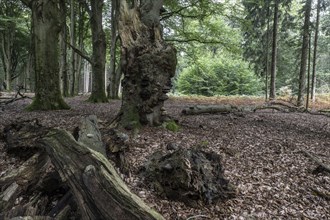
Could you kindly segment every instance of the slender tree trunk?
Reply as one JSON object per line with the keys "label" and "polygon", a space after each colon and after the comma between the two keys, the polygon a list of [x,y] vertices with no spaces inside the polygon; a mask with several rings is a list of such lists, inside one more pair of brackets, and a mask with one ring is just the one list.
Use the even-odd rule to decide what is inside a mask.
{"label": "slender tree trunk", "polygon": [[311,10],[311,6],[312,0],[306,0],[305,11],[305,17],[303,29],[303,40],[302,45],[301,60],[301,64],[299,78],[299,85],[298,96],[297,105],[299,106],[303,106],[305,90],[306,71],[307,61],[308,52],[309,32],[309,27]]}
{"label": "slender tree trunk", "polygon": [[273,30],[273,34],[272,53],[271,70],[270,93],[270,99],[275,99],[276,97],[276,78],[277,52],[277,45],[278,19],[278,14],[279,0],[275,0],[274,3],[275,3],[274,8],[274,13]]}
{"label": "slender tree trunk", "polygon": [[[111,40],[110,57],[109,78],[110,83],[109,81],[108,97],[111,99],[117,99],[119,98],[118,93],[120,81],[121,73],[122,72],[117,69],[116,71],[116,45],[118,37],[117,34],[118,17],[120,1],[116,0],[112,0],[111,15]],[[120,63],[118,68],[120,68]]]}
{"label": "slender tree trunk", "polygon": [[311,93],[311,97],[313,101],[314,102],[315,102],[315,98],[316,80],[316,66],[317,56],[318,38],[319,32],[320,14],[321,4],[321,0],[318,0],[317,3],[317,14],[315,28],[314,46],[313,59],[312,79]]}
{"label": "slender tree trunk", "polygon": [[104,4],[103,0],[91,0],[90,24],[91,26],[93,48],[92,67],[93,76],[92,91],[89,101],[97,103],[102,102],[108,102],[106,95],[105,90],[105,72],[106,50],[106,42],[105,35],[102,24],[102,14],[103,4]]}
{"label": "slender tree trunk", "polygon": [[[62,84],[62,93],[64,97],[68,97],[69,93],[68,86],[69,88],[68,81],[68,74],[67,69],[68,71],[67,58],[67,45],[66,41],[67,33],[67,27],[65,22],[62,27],[61,33],[60,36],[61,57],[60,75]],[[66,7],[65,5],[66,4],[62,5],[63,10],[62,11],[62,17],[63,15],[66,19]]]}
{"label": "slender tree trunk", "polygon": [[9,91],[11,90],[12,77],[13,73],[13,65],[12,61],[13,49],[14,44],[15,24],[11,22],[8,22],[13,24],[8,24],[8,27],[4,28],[4,31],[2,32],[1,41],[1,48],[2,56],[1,54],[2,59],[4,72],[5,74],[5,78],[6,90]]}
{"label": "slender tree trunk", "polygon": [[119,25],[118,27],[122,43],[121,53],[122,59],[122,70],[124,74],[123,85],[123,100],[121,109],[116,122],[120,125],[128,129],[133,129],[138,128],[141,124],[158,125],[168,118],[165,113],[163,108],[164,102],[169,97],[165,94],[171,89],[171,78],[174,76],[177,62],[175,48],[171,45],[165,43],[162,36],[162,28],[160,24],[160,10],[163,4],[163,0],[155,0],[153,1],[145,0],[131,9],[128,6],[126,1],[121,1]]}
{"label": "slender tree trunk", "polygon": [[310,87],[310,75],[311,59],[311,35],[309,35],[309,42],[308,46],[309,44],[308,53],[308,67],[307,88],[307,92],[306,105],[306,109],[307,111],[309,107],[309,103]]}
{"label": "slender tree trunk", "polygon": [[32,104],[28,108],[31,110],[67,109],[69,107],[64,101],[61,95],[60,87],[59,68],[59,53],[58,49],[59,45],[59,34],[64,21],[66,20],[61,15],[61,10],[59,7],[60,0],[34,0],[31,4],[34,33],[35,69],[35,77],[36,89],[35,98]]}
{"label": "slender tree trunk", "polygon": [[266,43],[266,56],[265,61],[266,59],[265,68],[265,100],[268,101],[268,84],[269,66],[269,51],[270,34],[269,35],[270,27],[270,10],[269,1],[266,2],[268,2],[267,13],[267,26]]}
{"label": "slender tree trunk", "polygon": [[[70,2],[70,44],[75,47],[76,47],[76,42],[75,25],[76,21],[75,16],[76,18],[75,11],[75,2],[76,1],[72,0]],[[76,54],[72,48],[71,53],[71,59],[70,57],[71,65],[71,85],[70,94],[71,96],[75,96],[76,78],[76,58],[77,58]]]}

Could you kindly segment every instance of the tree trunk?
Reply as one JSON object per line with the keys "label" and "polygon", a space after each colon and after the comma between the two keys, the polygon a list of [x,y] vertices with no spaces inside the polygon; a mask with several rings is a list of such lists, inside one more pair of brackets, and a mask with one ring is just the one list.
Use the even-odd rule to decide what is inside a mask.
{"label": "tree trunk", "polygon": [[[47,150],[54,165],[64,181],[68,183],[74,196],[81,213],[81,219],[86,220],[95,219],[114,219],[129,220],[142,219],[140,220],[164,219],[161,215],[151,209],[138,197],[130,192],[126,185],[120,178],[111,164],[103,155],[89,148],[89,144],[100,140],[98,136],[90,135],[89,138],[77,141],[68,132],[61,130],[53,130],[43,139]],[[88,131],[84,129],[84,134],[96,134],[100,132],[92,126]]]}
{"label": "tree trunk", "polygon": [[120,62],[118,66],[116,71],[116,45],[118,37],[117,35],[118,31],[117,31],[119,7],[120,3],[118,0],[112,0],[111,13],[111,41],[110,56],[109,81],[108,97],[111,99],[118,99],[119,97],[118,93],[119,91],[119,87],[121,75],[121,64]]}
{"label": "tree trunk", "polygon": [[269,1],[267,1],[268,6],[267,7],[267,27],[266,44],[266,56],[265,61],[266,59],[265,68],[265,100],[268,101],[268,84],[269,66],[269,54],[268,49],[269,51],[270,34],[270,10]]}
{"label": "tree trunk", "polygon": [[275,0],[274,3],[275,3],[274,8],[274,15],[273,30],[273,34],[272,53],[271,72],[270,91],[269,98],[271,99],[275,99],[276,97],[276,78],[277,52],[277,41],[278,23],[278,14],[279,0]]}
{"label": "tree trunk", "polygon": [[[73,0],[71,0],[70,3],[70,44],[75,47],[76,47],[75,24],[76,22],[75,15],[75,4],[74,6],[75,1]],[[71,50],[70,62],[71,66],[71,80],[70,95],[73,96],[75,95],[76,79],[76,59],[77,57],[75,52],[72,48]]]}
{"label": "tree trunk", "polygon": [[310,75],[311,59],[311,49],[312,51],[311,44],[311,35],[309,35],[308,53],[308,62],[307,79],[307,89],[306,106],[306,110],[308,110],[309,106],[310,90]]}
{"label": "tree trunk", "polygon": [[163,4],[163,0],[149,1],[145,0],[136,5],[131,10],[128,6],[126,1],[121,1],[119,25],[118,27],[122,43],[121,54],[122,52],[122,70],[124,74],[123,87],[123,100],[121,110],[116,121],[119,125],[129,129],[138,128],[141,124],[158,125],[166,119],[163,106],[168,97],[166,94],[171,89],[171,79],[175,73],[177,61],[176,56],[176,51],[174,47],[165,43],[162,36],[162,28],[159,20],[160,10]]}
{"label": "tree trunk", "polygon": [[318,0],[317,3],[317,14],[315,28],[314,46],[313,59],[312,79],[311,94],[311,98],[315,103],[315,99],[316,77],[316,66],[317,56],[318,38],[319,32],[320,14],[321,4],[321,0]]}
{"label": "tree trunk", "polygon": [[60,0],[56,0],[52,1],[48,0],[35,0],[31,2],[32,15],[35,39],[34,45],[35,53],[35,77],[36,89],[35,98],[32,104],[27,108],[30,110],[45,110],[64,109],[68,109],[69,107],[64,101],[61,95],[60,87],[59,68],[59,57],[58,44],[59,34],[61,30],[62,24],[65,20],[61,15],[61,10],[59,7]]}
{"label": "tree trunk", "polygon": [[103,30],[102,21],[102,14],[103,4],[104,4],[103,0],[91,0],[90,22],[92,35],[93,50],[92,65],[93,80],[92,87],[92,92],[89,101],[97,103],[102,102],[108,102],[106,95],[105,90],[105,72],[106,50],[106,43],[105,34]]}
{"label": "tree trunk", "polygon": [[11,89],[12,76],[13,66],[12,60],[15,32],[15,23],[14,23],[10,21],[9,20],[7,25],[1,33],[1,58],[3,63],[3,67],[5,75],[5,79],[6,89],[8,91],[12,90]]}
{"label": "tree trunk", "polygon": [[[67,61],[67,45],[66,41],[67,33],[67,28],[66,23],[63,23],[63,24],[60,37],[61,57],[60,75],[62,84],[62,93],[64,97],[68,97],[69,93],[68,76],[68,71],[67,66],[68,68]],[[62,16],[66,17],[66,6],[64,5],[62,5],[63,10],[62,11]]]}
{"label": "tree trunk", "polygon": [[297,105],[299,106],[303,106],[305,90],[306,71],[307,61],[308,52],[309,32],[309,26],[310,20],[311,8],[312,0],[306,0],[305,11],[305,17],[303,29],[303,40],[302,45],[301,60],[301,64],[299,78],[299,85],[298,96]]}

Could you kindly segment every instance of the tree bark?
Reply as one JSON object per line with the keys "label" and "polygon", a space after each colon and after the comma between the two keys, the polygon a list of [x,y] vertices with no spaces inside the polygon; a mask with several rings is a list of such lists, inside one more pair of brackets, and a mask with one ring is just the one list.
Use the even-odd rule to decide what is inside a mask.
{"label": "tree bark", "polygon": [[111,39],[110,58],[109,79],[108,97],[111,99],[119,99],[119,89],[120,79],[122,74],[121,67],[121,60],[116,70],[116,45],[118,38],[118,15],[119,11],[120,1],[116,0],[112,0],[111,13]]}
{"label": "tree bark", "polygon": [[64,109],[68,109],[69,107],[64,101],[61,95],[60,87],[59,66],[59,53],[58,48],[59,42],[58,40],[62,25],[65,20],[61,15],[61,10],[59,7],[60,0],[33,0],[31,4],[34,33],[35,71],[35,81],[36,85],[35,98],[31,105],[27,108],[30,110],[45,110]]}
{"label": "tree bark", "polygon": [[124,74],[124,78],[122,82],[123,88],[123,100],[121,109],[116,122],[120,125],[128,129],[134,129],[144,124],[155,125],[161,124],[167,117],[163,111],[164,101],[168,99],[167,93],[171,87],[171,79],[175,73],[177,61],[175,48],[171,45],[165,43],[162,36],[162,28],[159,20],[160,14],[160,10],[163,4],[163,0],[149,1],[146,0],[141,2],[133,8],[129,8],[126,1],[121,1],[120,9],[119,32],[122,44],[121,50],[122,58],[122,70]]}
{"label": "tree bark", "polygon": [[271,99],[275,99],[276,97],[276,78],[277,52],[277,41],[278,23],[278,14],[279,0],[274,0],[275,5],[274,6],[274,14],[273,31],[273,35],[272,52],[271,71],[270,87],[270,91],[269,98]]}
{"label": "tree bark", "polygon": [[164,219],[161,215],[151,209],[136,195],[132,194],[116,172],[114,168],[106,158],[101,154],[89,148],[88,143],[82,142],[76,142],[74,138],[68,132],[61,130],[52,130],[43,140],[47,151],[54,165],[60,174],[63,180],[68,183],[78,205],[81,215],[81,219],[86,220],[95,219],[119,219],[123,220],[146,219]]}
{"label": "tree bark", "polygon": [[[75,26],[76,21],[75,17],[76,15],[75,13],[75,9],[74,0],[71,0],[70,3],[70,44],[74,47],[76,47],[76,43]],[[71,73],[71,84],[70,95],[73,96],[75,95],[76,79],[76,59],[77,57],[75,52],[72,48],[71,50],[71,54],[70,59],[71,69],[70,67]]]}
{"label": "tree bark", "polygon": [[103,4],[104,4],[103,0],[91,0],[90,22],[91,27],[93,48],[92,67],[93,78],[92,87],[92,92],[89,101],[97,103],[108,102],[106,95],[105,90],[105,72],[106,50],[106,42],[105,35],[102,24],[102,14]]}
{"label": "tree bark", "polygon": [[[60,36],[61,57],[60,68],[60,73],[62,88],[62,93],[64,97],[68,97],[69,93],[68,71],[67,54],[67,45],[66,41],[67,33],[67,28],[66,23],[63,23],[63,24]],[[62,16],[65,17],[66,17],[66,8],[65,4],[60,8],[64,9],[62,11]]]}
{"label": "tree bark", "polygon": [[192,115],[205,114],[228,113],[238,112],[240,110],[236,107],[231,105],[195,105],[197,106],[188,107],[183,109],[182,112],[185,115]]}
{"label": "tree bark", "polygon": [[309,32],[309,25],[310,21],[311,7],[312,1],[310,0],[306,0],[305,11],[305,17],[303,29],[303,38],[301,54],[301,64],[299,78],[299,83],[298,96],[297,105],[299,106],[303,106],[305,90],[306,71],[307,61],[308,52]]}
{"label": "tree bark", "polygon": [[317,14],[315,28],[314,46],[313,59],[312,79],[311,92],[311,98],[315,103],[315,99],[316,79],[316,70],[317,52],[318,42],[319,30],[320,16],[321,4],[321,0],[318,0],[317,3]]}

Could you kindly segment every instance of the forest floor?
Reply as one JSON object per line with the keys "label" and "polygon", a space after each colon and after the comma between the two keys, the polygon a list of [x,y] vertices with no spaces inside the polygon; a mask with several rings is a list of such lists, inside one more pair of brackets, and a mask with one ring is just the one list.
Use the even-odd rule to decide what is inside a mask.
{"label": "forest floor", "polygon": [[[245,97],[227,98],[171,98],[166,103],[167,112],[179,121],[180,128],[178,132],[172,132],[162,127],[143,127],[138,134],[131,134],[129,142],[130,149],[127,156],[131,169],[131,177],[122,175],[131,190],[141,197],[151,206],[157,210],[167,219],[298,219],[330,219],[330,200],[325,195],[330,192],[330,173],[324,172],[313,172],[318,165],[303,154],[302,150],[307,151],[330,165],[330,117],[305,113],[282,113],[271,110],[266,110],[248,113],[242,115],[226,114],[184,116],[180,114],[184,107],[196,104],[217,104],[258,105],[263,103],[263,99]],[[139,174],[140,168],[151,154],[160,149],[166,150],[167,143],[177,143],[181,148],[199,147],[207,151],[214,151],[221,155],[226,177],[236,189],[236,197],[222,203],[191,208],[179,202],[169,201],[165,198],[159,198]],[[21,100],[6,106],[0,113],[0,132],[7,125],[14,122],[37,118],[43,125],[61,128],[71,131],[78,125],[81,118],[87,115],[94,114],[99,118],[101,131],[106,138],[107,132],[107,126],[116,115],[121,105],[120,101],[112,101],[106,104],[93,104],[85,102],[86,96],[65,99],[70,106],[72,110],[43,112],[27,112],[23,110],[31,100]],[[0,178],[10,170],[16,169],[24,162],[6,153],[4,143],[0,140]],[[318,103],[317,108],[330,108],[330,100]]]}

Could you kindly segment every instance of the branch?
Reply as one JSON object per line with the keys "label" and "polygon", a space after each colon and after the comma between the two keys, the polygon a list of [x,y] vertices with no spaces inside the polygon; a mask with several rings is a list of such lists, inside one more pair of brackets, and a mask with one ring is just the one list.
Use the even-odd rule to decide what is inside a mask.
{"label": "branch", "polygon": [[92,13],[91,10],[88,5],[86,1],[84,0],[78,0],[78,1],[85,9],[91,18]]}
{"label": "branch", "polygon": [[32,0],[21,0],[22,3],[28,7],[31,8]]}
{"label": "branch", "polygon": [[312,154],[305,150],[300,151],[306,156],[310,158],[312,160],[317,164],[323,168],[325,172],[326,171],[330,173],[330,166],[326,164],[325,164],[318,158],[312,155]]}
{"label": "branch", "polygon": [[223,44],[223,42],[219,41],[207,40],[203,40],[195,38],[187,39],[177,39],[174,38],[170,39],[165,39],[165,41],[170,42],[176,42],[183,43],[196,42],[204,44]]}
{"label": "branch", "polygon": [[78,48],[74,46],[68,42],[65,43],[70,46],[74,51],[76,53],[86,60],[92,65],[93,65],[93,63],[92,59]]}

